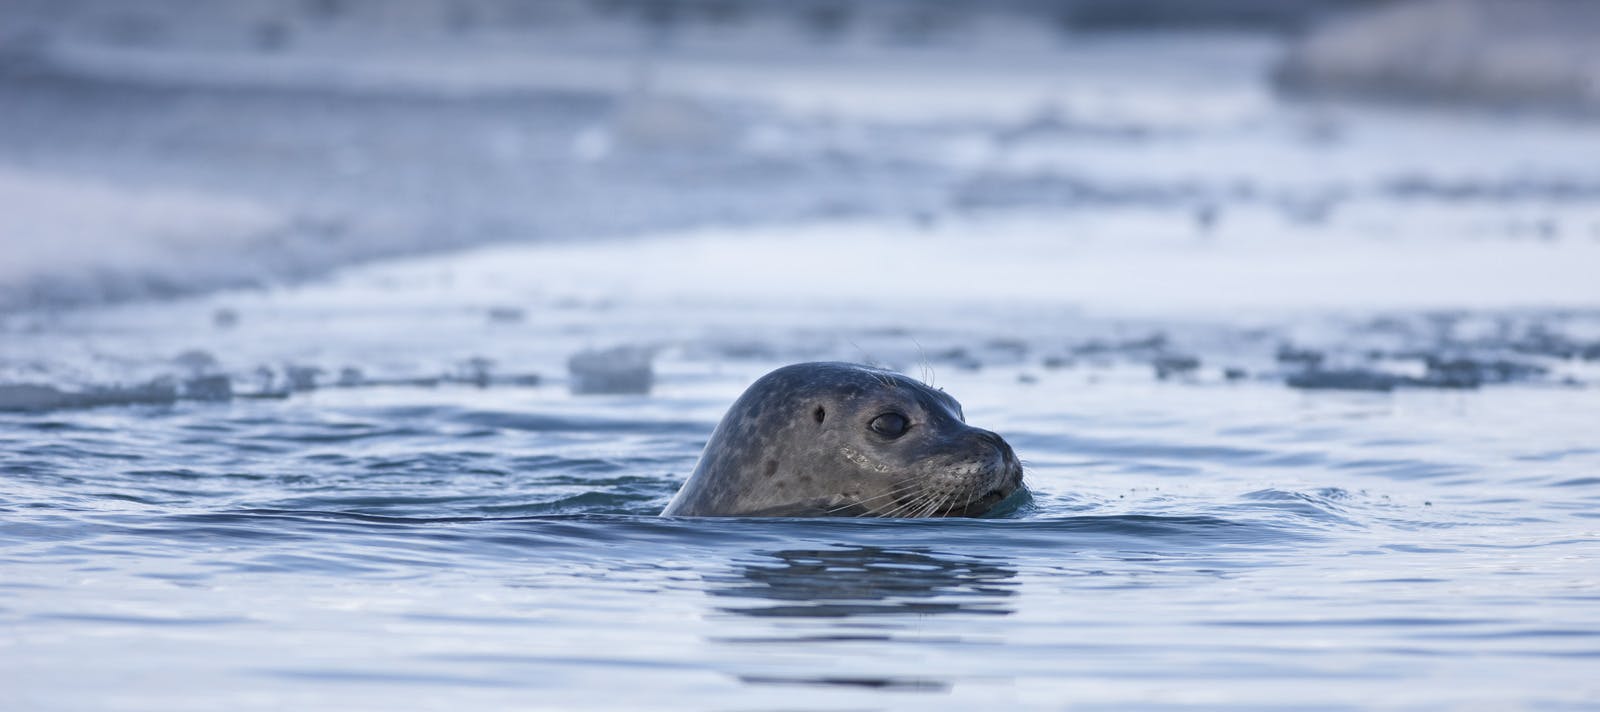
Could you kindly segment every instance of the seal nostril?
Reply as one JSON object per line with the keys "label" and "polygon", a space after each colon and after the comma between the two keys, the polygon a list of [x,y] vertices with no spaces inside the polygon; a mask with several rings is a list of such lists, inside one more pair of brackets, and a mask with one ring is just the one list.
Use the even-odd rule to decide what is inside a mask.
{"label": "seal nostril", "polygon": [[824,420],[826,415],[825,410],[822,406],[818,406],[814,412],[814,417],[817,423],[821,424]]}

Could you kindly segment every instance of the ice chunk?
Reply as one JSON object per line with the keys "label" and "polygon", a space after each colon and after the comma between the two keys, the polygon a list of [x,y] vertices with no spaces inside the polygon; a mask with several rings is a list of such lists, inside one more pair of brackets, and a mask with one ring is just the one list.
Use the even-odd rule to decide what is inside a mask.
{"label": "ice chunk", "polygon": [[571,378],[571,391],[576,394],[648,394],[653,384],[652,349],[633,346],[621,346],[609,349],[581,351],[568,359],[568,367]]}
{"label": "ice chunk", "polygon": [[38,411],[55,409],[66,406],[68,398],[67,394],[52,386],[33,384],[0,384],[0,411]]}

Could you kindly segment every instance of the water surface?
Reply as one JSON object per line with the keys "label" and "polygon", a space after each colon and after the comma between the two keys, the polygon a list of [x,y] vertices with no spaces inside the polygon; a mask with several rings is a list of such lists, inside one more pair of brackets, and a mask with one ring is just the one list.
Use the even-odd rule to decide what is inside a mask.
{"label": "water surface", "polygon": [[1058,373],[1027,384],[1000,370],[943,376],[941,385],[965,400],[970,421],[1002,431],[1028,463],[1032,500],[999,519],[910,521],[659,519],[656,514],[693,463],[724,403],[765,366],[750,363],[644,397],[576,398],[557,388],[396,387],[319,392],[289,399],[3,416],[4,585],[6,706],[20,709],[496,706],[570,708],[844,709],[1012,704],[1049,708],[1586,708],[1598,700],[1591,674],[1600,651],[1596,528],[1600,456],[1589,431],[1596,405],[1592,390],[1514,387],[1472,393],[1302,394],[1271,384],[1186,386]]}

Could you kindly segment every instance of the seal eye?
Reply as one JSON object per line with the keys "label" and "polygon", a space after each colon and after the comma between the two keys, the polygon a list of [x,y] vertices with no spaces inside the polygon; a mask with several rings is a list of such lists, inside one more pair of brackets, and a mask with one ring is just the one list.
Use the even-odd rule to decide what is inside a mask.
{"label": "seal eye", "polygon": [[906,432],[910,423],[904,415],[889,411],[878,416],[869,423],[869,427],[876,433],[888,438],[898,438]]}

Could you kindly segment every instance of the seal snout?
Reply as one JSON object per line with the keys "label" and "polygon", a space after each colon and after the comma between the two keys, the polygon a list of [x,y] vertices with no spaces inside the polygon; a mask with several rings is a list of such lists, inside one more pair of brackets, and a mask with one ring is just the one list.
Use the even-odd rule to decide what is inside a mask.
{"label": "seal snout", "polygon": [[984,453],[975,459],[982,464],[971,473],[981,479],[974,485],[975,496],[958,508],[960,514],[979,514],[1008,497],[1022,484],[1022,467],[1010,445],[999,435],[991,431],[971,427],[971,437],[975,441],[978,451]]}
{"label": "seal snout", "polygon": [[1015,481],[1009,483],[1014,485],[1020,482],[1021,472],[1020,463],[1010,445],[999,435],[991,431],[974,428],[977,438],[993,449],[993,469],[997,470],[1011,476],[1005,479]]}

